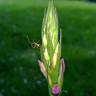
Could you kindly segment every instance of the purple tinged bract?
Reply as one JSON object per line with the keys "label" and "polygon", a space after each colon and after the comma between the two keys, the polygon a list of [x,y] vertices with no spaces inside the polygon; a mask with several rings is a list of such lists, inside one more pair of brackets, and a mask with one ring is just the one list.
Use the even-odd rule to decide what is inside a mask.
{"label": "purple tinged bract", "polygon": [[54,84],[51,90],[52,94],[55,95],[59,94],[61,90],[58,84]]}

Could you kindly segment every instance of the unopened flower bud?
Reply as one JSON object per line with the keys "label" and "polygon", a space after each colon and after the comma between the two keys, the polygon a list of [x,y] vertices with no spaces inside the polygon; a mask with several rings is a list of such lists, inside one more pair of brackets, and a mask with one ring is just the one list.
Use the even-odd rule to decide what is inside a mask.
{"label": "unopened flower bud", "polygon": [[59,94],[61,90],[58,84],[54,84],[51,90],[52,94],[55,95]]}

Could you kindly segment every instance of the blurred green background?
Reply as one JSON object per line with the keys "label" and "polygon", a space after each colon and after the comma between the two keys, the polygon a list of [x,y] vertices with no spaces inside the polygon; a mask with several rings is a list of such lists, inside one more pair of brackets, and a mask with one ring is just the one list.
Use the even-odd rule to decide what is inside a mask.
{"label": "blurred green background", "polygon": [[[48,96],[48,92],[47,83],[41,72],[37,63],[37,60],[40,59],[40,50],[35,48],[32,48],[28,42],[27,37],[26,39],[27,35],[28,35],[31,41],[39,42],[41,45],[41,29],[44,12],[44,11],[47,6],[48,1],[44,0],[0,0],[0,96]],[[62,0],[56,0],[55,5],[57,8],[59,20],[59,25],[62,30],[62,57],[64,57],[66,65],[66,69],[64,77],[64,82],[63,87],[62,96],[96,96],[96,4],[87,0],[81,0],[77,1],[67,0],[68,1]]]}

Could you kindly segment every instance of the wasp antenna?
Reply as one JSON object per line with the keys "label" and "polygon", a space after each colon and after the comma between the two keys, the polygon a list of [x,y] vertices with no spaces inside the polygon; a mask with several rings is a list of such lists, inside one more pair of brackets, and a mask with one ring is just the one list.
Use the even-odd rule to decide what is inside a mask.
{"label": "wasp antenna", "polygon": [[37,43],[41,42],[39,41],[39,39]]}
{"label": "wasp antenna", "polygon": [[33,47],[28,35],[27,34],[27,39],[29,44],[30,44],[31,47]]}
{"label": "wasp antenna", "polygon": [[27,39],[29,43],[31,42],[28,35],[27,34]]}

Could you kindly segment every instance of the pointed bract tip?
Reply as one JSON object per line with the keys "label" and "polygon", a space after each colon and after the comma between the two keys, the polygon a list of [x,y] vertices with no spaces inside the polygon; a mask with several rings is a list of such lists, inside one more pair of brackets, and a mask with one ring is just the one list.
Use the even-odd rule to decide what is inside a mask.
{"label": "pointed bract tip", "polygon": [[60,69],[61,73],[64,73],[65,69],[65,65],[64,58],[61,58],[60,63]]}
{"label": "pointed bract tip", "polygon": [[43,62],[39,60],[38,59],[38,63],[41,71],[47,80],[47,71],[45,67]]}

